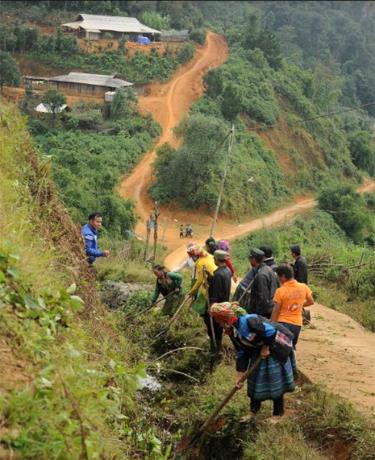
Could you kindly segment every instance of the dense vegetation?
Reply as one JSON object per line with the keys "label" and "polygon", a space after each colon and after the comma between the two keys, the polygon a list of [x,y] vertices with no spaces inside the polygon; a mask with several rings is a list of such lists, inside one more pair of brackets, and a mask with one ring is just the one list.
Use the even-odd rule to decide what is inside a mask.
{"label": "dense vegetation", "polygon": [[[356,182],[360,176],[356,166],[370,173],[375,164],[375,148],[371,138],[363,134],[369,126],[365,116],[329,117],[319,117],[322,111],[331,110],[337,105],[342,92],[338,79],[334,81],[327,88],[326,82],[309,70],[305,70],[282,59],[279,45],[272,33],[262,27],[258,15],[250,15],[243,24],[228,30],[227,35],[230,46],[230,55],[227,63],[219,69],[211,70],[205,77],[206,93],[193,107],[189,118],[179,127],[178,132],[184,139],[184,145],[174,154],[167,148],[161,149],[156,167],[156,183],[152,188],[153,195],[163,201],[176,200],[184,206],[213,206],[218,192],[218,186],[223,169],[225,149],[219,150],[220,141],[229,130],[231,122],[235,124],[237,131],[223,203],[223,210],[237,216],[267,210],[296,193],[303,191],[315,191],[323,186],[345,178]],[[285,141],[275,143],[272,150],[266,148],[265,136],[271,139],[280,133]],[[190,173],[187,179],[182,165],[186,165]],[[282,163],[282,149],[287,159],[287,165]]]}
{"label": "dense vegetation", "polygon": [[365,108],[370,114],[375,115],[375,33],[374,25],[375,13],[370,2],[363,1],[355,2],[290,2],[260,2],[260,7],[264,11],[263,22],[266,28],[275,32],[283,54],[289,60],[307,67],[315,69],[315,73],[323,72],[328,81],[339,75],[343,82],[341,103],[353,105],[373,103]]}
{"label": "dense vegetation", "polygon": [[149,117],[143,117],[137,113],[134,98],[129,91],[118,93],[106,113],[105,108],[97,104],[77,104],[69,114],[60,115],[56,127],[50,126],[49,118],[54,123],[55,116],[47,114],[43,120],[33,119],[29,120],[29,126],[42,153],[51,157],[53,177],[61,192],[62,197],[74,220],[82,224],[93,210],[100,210],[103,214],[106,230],[114,237],[122,238],[128,236],[136,221],[132,203],[119,197],[115,189],[122,175],[130,171],[141,155],[149,149],[159,130],[155,122]]}

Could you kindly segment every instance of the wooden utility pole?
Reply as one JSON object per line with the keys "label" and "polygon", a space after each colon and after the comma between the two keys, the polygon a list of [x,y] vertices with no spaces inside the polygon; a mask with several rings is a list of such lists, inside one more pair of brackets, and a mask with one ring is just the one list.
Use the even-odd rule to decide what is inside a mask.
{"label": "wooden utility pole", "polygon": [[233,123],[230,134],[228,145],[227,155],[226,157],[224,170],[221,183],[215,211],[210,232],[210,236],[214,236],[215,228],[221,204],[222,196],[224,189],[226,179],[230,161],[231,154],[233,146],[234,140],[234,132],[235,128]]}
{"label": "wooden utility pole", "polygon": [[160,210],[159,205],[157,201],[155,201],[154,206],[154,238],[153,257],[153,261],[155,262],[156,257],[156,253],[158,234],[158,218],[160,214]]}
{"label": "wooden utility pole", "polygon": [[146,225],[146,238],[144,252],[144,261],[146,261],[147,260],[148,248],[150,238],[151,230],[153,226],[153,218],[151,214],[148,220],[147,218]]}

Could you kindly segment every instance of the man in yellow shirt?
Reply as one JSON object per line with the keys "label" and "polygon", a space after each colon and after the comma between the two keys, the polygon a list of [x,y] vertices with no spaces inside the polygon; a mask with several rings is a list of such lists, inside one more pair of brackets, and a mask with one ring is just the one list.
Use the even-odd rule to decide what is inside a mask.
{"label": "man in yellow shirt", "polygon": [[308,307],[314,304],[314,300],[312,296],[312,291],[306,284],[297,282],[293,276],[293,268],[287,264],[281,264],[275,270],[279,278],[281,287],[276,290],[274,297],[274,302],[275,304],[271,318],[272,321],[276,321],[282,324],[290,330],[294,336],[293,344],[295,349],[298,339],[303,322],[302,311],[304,307]]}

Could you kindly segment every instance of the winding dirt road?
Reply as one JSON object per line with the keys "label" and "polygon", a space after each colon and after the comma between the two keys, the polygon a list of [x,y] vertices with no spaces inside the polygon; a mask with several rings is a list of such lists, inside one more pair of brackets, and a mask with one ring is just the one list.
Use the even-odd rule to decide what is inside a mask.
{"label": "winding dirt road", "polygon": [[[313,382],[325,384],[329,389],[354,402],[358,408],[368,413],[375,409],[375,335],[365,330],[351,318],[321,305],[317,305],[311,308],[314,323],[318,328],[304,330],[300,338],[298,358],[301,369]],[[123,179],[120,190],[122,196],[134,199],[140,220],[135,231],[141,235],[145,234],[145,222],[153,208],[147,190],[152,178],[152,164],[156,156],[155,149],[166,142],[176,147],[179,141],[174,137],[173,130],[188,112],[191,105],[203,92],[202,77],[209,69],[223,64],[227,57],[227,46],[222,37],[210,32],[204,45],[198,49],[193,60],[178,70],[168,83],[150,85],[148,89],[149,94],[139,99],[140,108],[145,113],[150,112],[162,128],[162,133],[153,150],[145,155],[131,174]],[[194,241],[202,243],[207,236],[211,222],[211,216],[196,211],[191,213],[181,211],[172,206],[161,209],[161,241],[171,250],[164,263],[171,270],[186,257],[186,240],[182,243],[178,236],[178,228],[180,224],[192,223],[194,227]],[[298,215],[316,206],[316,200],[312,198],[303,198],[266,216],[237,225],[222,218],[218,222],[216,236],[222,238],[233,239],[263,228],[291,222]],[[366,180],[359,191],[366,192],[375,190],[375,181]]]}

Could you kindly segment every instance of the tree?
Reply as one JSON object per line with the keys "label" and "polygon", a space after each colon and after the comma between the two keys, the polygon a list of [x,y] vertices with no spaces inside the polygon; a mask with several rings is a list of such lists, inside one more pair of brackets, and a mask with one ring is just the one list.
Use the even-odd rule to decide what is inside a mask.
{"label": "tree", "polygon": [[56,90],[56,89],[51,88],[47,90],[47,92],[43,95],[42,99],[42,103],[46,105],[47,108],[49,108],[52,114],[52,125],[55,126],[57,114],[60,112],[61,106],[65,104],[66,102],[66,97],[61,93]]}
{"label": "tree", "polygon": [[355,243],[361,243],[373,232],[373,228],[368,210],[367,210],[364,198],[356,192],[353,187],[344,185],[325,189],[321,192],[318,199],[319,207],[330,214],[336,222]]}
{"label": "tree", "polygon": [[160,30],[167,30],[170,28],[169,23],[169,16],[164,16],[156,12],[152,11],[144,11],[141,16],[141,21],[145,23],[148,26],[155,29]]}
{"label": "tree", "polygon": [[212,69],[205,75],[204,79],[204,83],[207,95],[213,98],[217,97],[222,93],[223,89],[223,73],[222,69],[218,68],[219,69]]}
{"label": "tree", "polygon": [[136,96],[134,91],[130,89],[125,90],[123,89],[119,89],[116,91],[110,106],[109,113],[109,117],[113,119],[116,118],[120,118],[126,116],[132,111],[133,105],[136,100]]}
{"label": "tree", "polygon": [[357,131],[349,136],[349,148],[351,155],[353,163],[360,169],[364,170],[368,172],[372,175],[375,175],[375,146],[370,134],[368,131]]}
{"label": "tree", "polygon": [[242,108],[242,96],[241,89],[239,86],[232,83],[229,83],[226,87],[223,94],[223,98],[221,110],[225,118],[229,120],[233,120],[238,115]]}
{"label": "tree", "polygon": [[3,85],[12,85],[17,86],[20,82],[20,72],[19,67],[17,63],[13,57],[9,53],[4,51],[0,51],[0,88],[1,94],[3,91]]}

